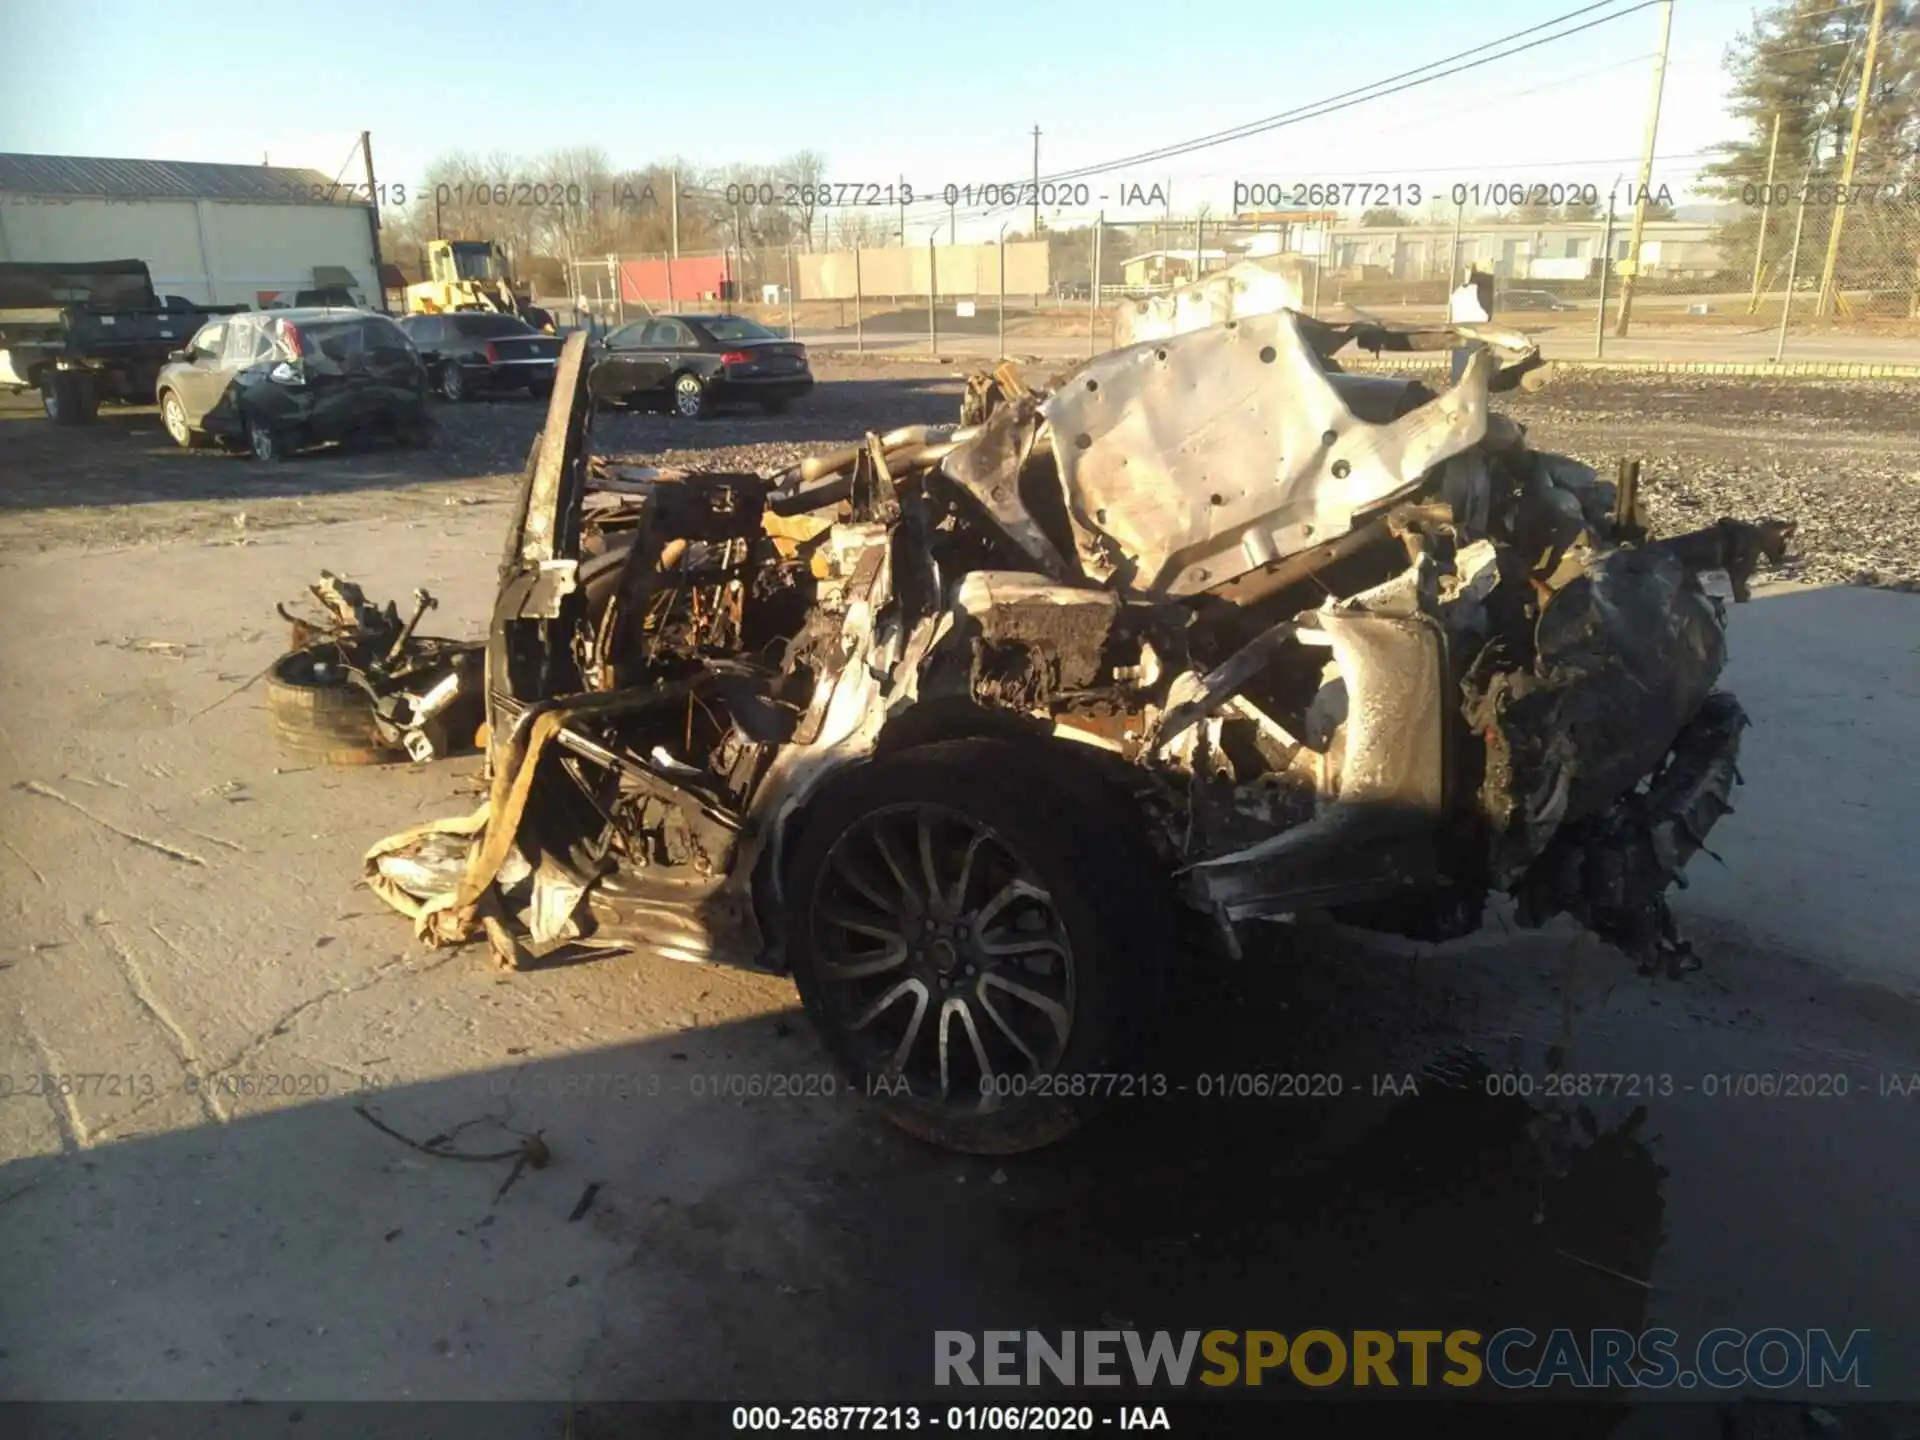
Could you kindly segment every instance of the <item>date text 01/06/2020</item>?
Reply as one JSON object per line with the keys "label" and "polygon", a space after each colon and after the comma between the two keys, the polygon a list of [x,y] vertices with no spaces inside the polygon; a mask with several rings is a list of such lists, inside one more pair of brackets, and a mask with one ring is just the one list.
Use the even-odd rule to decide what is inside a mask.
{"label": "date text 01/06/2020", "polygon": [[906,1433],[925,1429],[961,1432],[1092,1432],[1100,1429],[1172,1431],[1174,1427],[1165,1405],[974,1405],[927,1408],[916,1405],[855,1405],[742,1405],[731,1408],[731,1427],[733,1431]]}
{"label": "date text 01/06/2020", "polygon": [[813,182],[773,181],[730,183],[721,191],[724,204],[829,208],[879,206],[887,207],[929,203],[990,209],[1019,209],[1037,204],[1049,208],[1088,208],[1096,206],[1165,206],[1168,196],[1161,184],[1111,183],[1097,187],[1087,182],[980,181],[950,182],[936,187],[918,186],[906,181],[821,181]]}
{"label": "date text 01/06/2020", "polygon": [[432,188],[435,205],[483,208],[533,208],[594,207],[604,205],[620,211],[652,210],[660,203],[652,185],[622,182],[603,189],[557,179],[499,181],[473,180],[437,184]]}

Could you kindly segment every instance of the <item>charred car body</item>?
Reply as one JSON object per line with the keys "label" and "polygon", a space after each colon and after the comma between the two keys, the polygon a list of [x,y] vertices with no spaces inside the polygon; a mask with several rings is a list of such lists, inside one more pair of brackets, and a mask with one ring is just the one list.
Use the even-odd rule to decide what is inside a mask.
{"label": "charred car body", "polygon": [[[383,840],[367,857],[369,883],[438,944],[486,935],[507,964],[577,937],[621,938],[682,959],[733,956],[791,972],[828,1048],[898,1124],[942,1144],[991,1152],[1038,1146],[1072,1128],[1086,1102],[1035,1078],[1118,1071],[1147,1034],[1181,926],[1233,948],[1243,921],[1322,910],[1377,928],[1441,939],[1472,931],[1491,892],[1510,891],[1528,923],[1568,912],[1650,969],[1686,964],[1664,895],[1729,800],[1743,713],[1714,683],[1724,659],[1724,610],[1763,556],[1780,556],[1792,525],[1727,521],[1690,536],[1651,539],[1630,472],[1618,486],[1571,459],[1535,451],[1487,399],[1540,362],[1528,341],[1506,333],[1326,325],[1280,310],[1110,352],[1039,392],[1004,372],[978,426],[897,431],[773,476],[629,470],[590,457],[582,339],[571,338],[505,549],[486,662],[492,793],[480,813]],[[1354,341],[1378,350],[1476,346],[1459,384],[1437,396],[1416,381],[1341,373],[1333,355]]]}

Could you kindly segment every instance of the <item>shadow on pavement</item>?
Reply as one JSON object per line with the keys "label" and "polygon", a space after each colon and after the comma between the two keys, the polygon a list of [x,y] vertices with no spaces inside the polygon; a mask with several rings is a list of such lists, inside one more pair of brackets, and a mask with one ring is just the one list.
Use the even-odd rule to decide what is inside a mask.
{"label": "shadow on pavement", "polygon": [[[301,1402],[332,1399],[539,1399],[553,1405],[549,1429],[486,1428],[462,1433],[561,1434],[560,1403],[641,1400],[986,1402],[1006,1393],[932,1390],[935,1329],[1190,1328],[1641,1327],[1647,1291],[1597,1269],[1644,1276],[1661,1244],[1662,1172],[1641,1140],[1618,1128],[1570,1149],[1529,1101],[1490,1095],[1477,1060],[1457,1055],[1420,1068],[1417,1094],[1374,1094],[1373,1075],[1414,1076],[1357,1029],[1380,1019],[1349,985],[1278,967],[1189,986],[1157,1067],[1172,1083],[1053,1150],[999,1160],[949,1155],[896,1135],[833,1083],[797,1012],[385,1090],[335,1074],[344,1097],[0,1167],[8,1230],[0,1291],[22,1301],[0,1314],[5,1390],[20,1398],[248,1399],[292,1419]],[[1221,1100],[1200,1077],[1321,1070],[1345,1077],[1338,1098]],[[553,1160],[507,1185],[508,1162],[460,1163],[420,1153],[355,1113],[360,1104],[412,1139],[483,1153],[510,1150],[538,1130]],[[1560,1413],[1556,1434],[1601,1434],[1615,1416],[1583,1410]],[[781,1076],[800,1098],[748,1095]]]}

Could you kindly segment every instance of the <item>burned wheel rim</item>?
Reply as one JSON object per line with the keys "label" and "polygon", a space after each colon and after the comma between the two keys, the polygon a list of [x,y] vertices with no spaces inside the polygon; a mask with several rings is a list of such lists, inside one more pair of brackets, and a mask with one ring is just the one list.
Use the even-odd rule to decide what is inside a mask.
{"label": "burned wheel rim", "polygon": [[188,446],[191,434],[181,401],[170,391],[162,400],[161,410],[164,425],[170,437],[181,447]]}
{"label": "burned wheel rim", "polygon": [[864,1071],[931,1104],[963,1113],[987,1112],[1029,1092],[1025,1081],[1055,1070],[1074,1030],[1075,972],[1070,934],[1052,895],[1033,868],[1001,835],[958,811],[931,802],[872,810],[849,827],[831,847],[814,888],[809,920],[827,1015]]}
{"label": "burned wheel rim", "polygon": [[697,418],[705,407],[703,388],[696,376],[683,376],[676,382],[674,401],[676,412],[686,418]]}

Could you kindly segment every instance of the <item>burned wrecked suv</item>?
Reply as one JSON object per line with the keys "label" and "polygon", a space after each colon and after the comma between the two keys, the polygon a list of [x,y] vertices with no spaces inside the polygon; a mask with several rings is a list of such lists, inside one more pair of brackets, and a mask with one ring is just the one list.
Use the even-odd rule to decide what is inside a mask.
{"label": "burned wrecked suv", "polygon": [[[1724,661],[1724,610],[1763,556],[1779,557],[1791,526],[1726,520],[1695,534],[1652,540],[1635,494],[1569,459],[1535,451],[1487,399],[1539,362],[1527,341],[1496,333],[1326,326],[1284,310],[1126,348],[1033,391],[1011,373],[969,395],[978,425],[896,431],[771,476],[627,469],[591,456],[581,339],[570,339],[507,541],[486,659],[492,794],[480,813],[384,841],[368,857],[371,883],[437,944],[482,936],[515,966],[563,944],[622,941],[681,959],[727,958],[790,971],[829,1051],[903,1128],[958,1149],[1011,1152],[1070,1130],[1088,1102],[1071,1077],[1119,1072],[1155,1029],[1162,977],[1185,930],[1232,945],[1243,921],[1323,909],[1362,925],[1441,939],[1473,930],[1491,891],[1510,891],[1527,923],[1566,911],[1650,969],[1687,961],[1664,895],[1729,801],[1743,713],[1714,683]],[[1409,380],[1341,373],[1332,356],[1351,341],[1386,349],[1469,347],[1461,378],[1442,395]]]}

